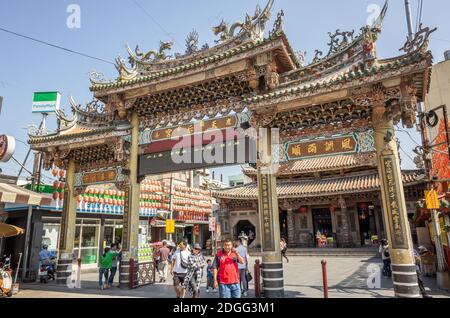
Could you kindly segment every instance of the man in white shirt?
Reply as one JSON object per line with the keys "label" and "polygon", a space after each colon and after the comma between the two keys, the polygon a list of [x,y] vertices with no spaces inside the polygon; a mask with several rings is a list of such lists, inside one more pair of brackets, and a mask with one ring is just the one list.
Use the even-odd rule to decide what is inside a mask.
{"label": "man in white shirt", "polygon": [[189,255],[191,254],[186,247],[186,243],[183,241],[178,244],[178,250],[174,254],[172,260],[172,264],[173,272],[172,272],[174,283],[174,287],[176,294],[176,298],[181,298],[181,291],[185,278],[187,274],[188,262]]}
{"label": "man in white shirt", "polygon": [[239,272],[240,282],[242,296],[246,297],[247,296],[249,287],[248,286],[247,275],[248,269],[249,257],[248,252],[246,247],[242,245],[242,243],[240,239],[239,239],[235,241],[235,245],[236,251],[244,260],[244,264],[242,264],[238,263],[238,268]]}

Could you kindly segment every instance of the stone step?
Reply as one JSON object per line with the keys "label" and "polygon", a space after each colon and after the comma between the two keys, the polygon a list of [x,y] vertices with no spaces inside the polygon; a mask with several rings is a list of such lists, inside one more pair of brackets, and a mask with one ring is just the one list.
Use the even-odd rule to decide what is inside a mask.
{"label": "stone step", "polygon": [[[329,257],[374,257],[378,256],[378,250],[374,248],[341,249],[337,248],[333,249],[313,248],[309,248],[305,249],[288,249],[287,254],[288,258],[290,256],[316,257],[328,256]],[[249,251],[249,254],[254,257],[259,257],[263,254],[259,251]]]}

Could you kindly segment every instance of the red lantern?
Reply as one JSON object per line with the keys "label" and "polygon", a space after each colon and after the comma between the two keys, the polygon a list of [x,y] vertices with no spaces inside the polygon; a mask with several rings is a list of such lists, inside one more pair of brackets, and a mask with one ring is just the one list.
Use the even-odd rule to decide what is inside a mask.
{"label": "red lantern", "polygon": [[64,170],[59,170],[59,176],[60,178],[64,177],[65,173]]}
{"label": "red lantern", "polygon": [[300,209],[300,213],[308,213],[308,207],[304,206],[303,205]]}
{"label": "red lantern", "polygon": [[56,190],[58,187],[59,183],[56,179],[53,183],[53,188]]}
{"label": "red lantern", "polygon": [[83,196],[82,195],[78,195],[77,198],[77,202],[80,203],[83,201]]}
{"label": "red lantern", "polygon": [[59,192],[59,199],[62,200],[64,199],[64,193],[63,192]]}
{"label": "red lantern", "polygon": [[59,193],[55,191],[54,193],[53,191],[53,200],[57,200],[59,196]]}
{"label": "red lantern", "polygon": [[53,167],[52,174],[55,178],[56,177],[58,173],[55,167],[54,169]]}

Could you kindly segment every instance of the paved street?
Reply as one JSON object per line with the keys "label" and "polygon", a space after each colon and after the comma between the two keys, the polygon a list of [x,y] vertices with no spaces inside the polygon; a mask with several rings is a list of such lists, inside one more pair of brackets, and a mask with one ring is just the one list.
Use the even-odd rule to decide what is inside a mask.
{"label": "paved street", "polygon": [[[367,270],[370,265],[377,265],[381,267],[381,260],[363,257],[327,257],[328,267],[329,293],[330,298],[373,298],[394,297],[393,288],[391,279],[381,278],[381,288],[367,288],[367,279],[369,275]],[[161,298],[174,297],[173,289],[170,281],[169,283],[143,287],[132,291],[116,288],[106,291],[99,291],[97,284],[97,273],[87,273],[82,276],[82,289],[78,290],[61,287],[51,284],[46,285],[38,284],[31,284],[23,285],[21,291],[15,298],[45,298],[49,297],[60,298],[76,298],[127,297]],[[285,265],[285,283],[286,297],[293,298],[323,298],[321,263],[322,257],[290,257],[290,263]],[[450,297],[450,293],[438,290],[432,278],[425,278],[425,284],[431,295],[438,297]],[[201,297],[215,298],[218,294],[206,294],[204,290],[206,284],[203,280]],[[250,284],[251,291],[249,298],[254,296],[254,286]]]}

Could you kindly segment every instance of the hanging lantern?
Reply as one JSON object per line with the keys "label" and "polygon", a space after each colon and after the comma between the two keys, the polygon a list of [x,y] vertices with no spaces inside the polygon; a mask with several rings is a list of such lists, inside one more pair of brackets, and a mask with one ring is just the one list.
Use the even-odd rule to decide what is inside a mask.
{"label": "hanging lantern", "polygon": [[330,204],[330,208],[329,208],[331,213],[335,213],[336,209],[336,206],[332,204],[331,206]]}
{"label": "hanging lantern", "polygon": [[63,182],[59,182],[59,186],[58,186],[60,190],[63,190],[64,186],[64,183]]}
{"label": "hanging lantern", "polygon": [[55,200],[56,201],[59,197],[59,193],[55,191],[54,193],[53,191],[53,200]]}
{"label": "hanging lantern", "polygon": [[83,196],[82,195],[78,195],[77,198],[77,202],[80,203],[83,201]]}
{"label": "hanging lantern", "polygon": [[65,173],[65,171],[63,170],[59,170],[59,177],[62,178],[64,177]]}
{"label": "hanging lantern", "polygon": [[300,213],[308,213],[308,207],[304,206],[303,205],[300,209]]}
{"label": "hanging lantern", "polygon": [[56,177],[58,173],[56,167],[53,167],[52,171],[52,175],[55,177]]}
{"label": "hanging lantern", "polygon": [[53,189],[55,189],[55,191],[58,187],[59,183],[56,179],[53,183]]}
{"label": "hanging lantern", "polygon": [[63,192],[59,192],[59,199],[62,200],[64,199],[64,193]]}

